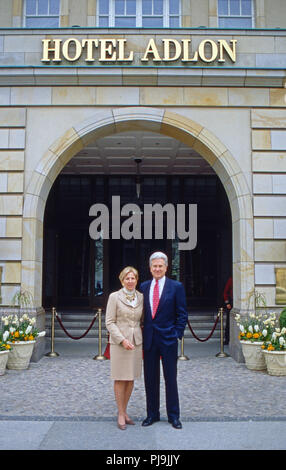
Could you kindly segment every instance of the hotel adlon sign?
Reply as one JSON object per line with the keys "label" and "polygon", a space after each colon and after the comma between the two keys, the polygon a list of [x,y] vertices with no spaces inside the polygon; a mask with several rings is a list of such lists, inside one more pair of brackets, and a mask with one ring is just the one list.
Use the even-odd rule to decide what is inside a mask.
{"label": "hotel adlon sign", "polygon": [[[42,39],[43,46],[42,63],[49,64],[61,63],[63,59],[69,62],[75,62],[84,57],[85,64],[112,64],[117,63],[132,64],[134,60],[134,51],[128,47],[128,43],[127,39],[103,38],[94,38],[78,39],[73,37],[65,40],[59,39]],[[192,48],[192,39],[162,39],[157,42],[154,38],[150,38],[146,47],[142,47],[142,56],[140,60],[143,64],[150,63],[156,65],[179,61],[185,64],[195,65],[199,61],[206,63],[211,63],[215,61],[219,63],[224,63],[226,58],[234,63],[236,60],[236,50],[237,40],[226,41],[225,39],[218,39],[217,41],[210,39],[205,39],[200,42],[197,48]]]}

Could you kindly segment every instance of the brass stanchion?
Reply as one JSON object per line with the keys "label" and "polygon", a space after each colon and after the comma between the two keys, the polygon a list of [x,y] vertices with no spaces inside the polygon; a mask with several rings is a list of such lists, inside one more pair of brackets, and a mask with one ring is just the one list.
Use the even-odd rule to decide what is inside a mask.
{"label": "brass stanchion", "polygon": [[92,359],[97,360],[102,360],[100,361],[106,360],[106,358],[103,354],[102,356],[102,330],[101,317],[102,309],[98,309],[99,321],[99,348],[98,355],[97,355]]}
{"label": "brass stanchion", "polygon": [[220,308],[219,311],[220,321],[221,319],[220,328],[220,352],[216,354],[216,357],[229,357],[229,355],[228,354],[224,352],[224,337],[223,320],[223,308]]}
{"label": "brass stanchion", "polygon": [[54,351],[54,346],[55,328],[55,316],[56,310],[53,306],[52,310],[51,327],[51,351],[45,355],[48,357],[58,357],[59,355],[58,353]]}
{"label": "brass stanchion", "polygon": [[190,359],[184,354],[184,335],[181,340],[181,354],[182,355],[178,356],[178,360],[183,360],[185,361]]}

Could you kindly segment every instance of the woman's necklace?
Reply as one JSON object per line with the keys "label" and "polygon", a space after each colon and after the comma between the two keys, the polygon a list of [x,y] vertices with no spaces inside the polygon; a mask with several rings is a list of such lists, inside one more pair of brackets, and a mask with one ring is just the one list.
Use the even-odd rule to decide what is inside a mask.
{"label": "woman's necklace", "polygon": [[125,288],[123,288],[124,293],[126,298],[129,302],[133,302],[134,301],[136,297],[136,293],[135,290],[131,291],[130,291]]}

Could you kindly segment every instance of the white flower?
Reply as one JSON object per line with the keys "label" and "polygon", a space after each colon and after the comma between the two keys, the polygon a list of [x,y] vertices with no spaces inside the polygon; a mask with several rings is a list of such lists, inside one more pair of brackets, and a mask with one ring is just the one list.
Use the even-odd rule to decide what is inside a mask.
{"label": "white flower", "polygon": [[40,337],[41,337],[45,336],[46,332],[45,331],[41,331],[38,335]]}
{"label": "white flower", "polygon": [[266,337],[267,335],[267,331],[265,328],[262,332],[263,336]]}
{"label": "white flower", "polygon": [[9,337],[9,331],[6,330],[3,334],[3,341],[6,342],[8,337]]}
{"label": "white flower", "polygon": [[10,333],[12,333],[16,331],[17,330],[13,327],[10,327],[9,329]]}
{"label": "white flower", "polygon": [[32,330],[32,326],[30,324],[26,329],[25,334],[28,335],[31,331]]}
{"label": "white flower", "polygon": [[242,325],[239,326],[241,332],[244,333],[245,331],[244,326]]}
{"label": "white flower", "polygon": [[255,332],[258,332],[259,331],[259,327],[260,326],[256,325],[254,327]]}
{"label": "white flower", "polygon": [[285,339],[282,337],[280,337],[279,340],[280,345],[284,345],[285,343]]}
{"label": "white flower", "polygon": [[250,325],[248,328],[249,332],[252,333],[253,333],[253,327]]}

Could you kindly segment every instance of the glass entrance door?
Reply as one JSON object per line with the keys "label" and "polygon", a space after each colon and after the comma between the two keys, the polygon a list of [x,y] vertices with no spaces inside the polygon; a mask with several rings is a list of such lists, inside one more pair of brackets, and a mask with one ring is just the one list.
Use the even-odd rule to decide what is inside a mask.
{"label": "glass entrance door", "polygon": [[[231,271],[232,261],[232,244],[231,221],[229,204],[223,187],[216,176],[142,176],[140,200],[136,194],[136,181],[134,176],[78,176],[60,175],[52,188],[46,207],[44,226],[44,268],[43,303],[44,307],[57,307],[71,309],[105,308],[109,293],[121,287],[118,275],[123,268],[130,265],[139,270],[139,282],[150,279],[149,258],[154,251],[164,251],[169,258],[168,276],[181,281],[184,285],[186,290],[188,306],[202,308],[220,305],[224,285]],[[153,239],[144,239],[144,216],[141,217],[141,239],[113,239],[111,231],[109,239],[92,240],[89,235],[89,227],[92,219],[89,215],[89,209],[95,203],[102,203],[108,206],[111,228],[112,196],[120,196],[121,209],[127,203],[138,204],[140,211],[144,210],[144,204],[159,204],[163,206],[167,203],[178,204],[197,204],[198,228],[196,248],[190,251],[178,251],[178,240],[167,239],[165,230],[163,239],[156,239],[153,231]],[[122,215],[121,224],[125,220]]]}

